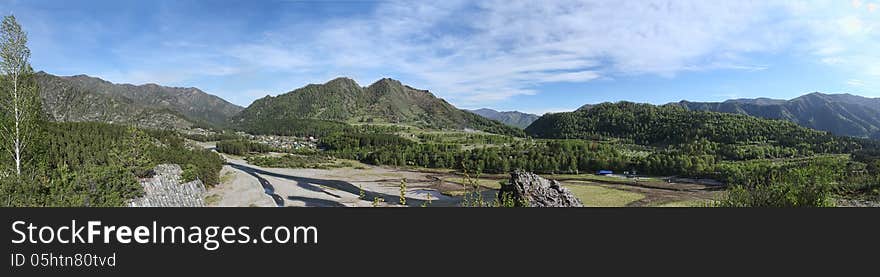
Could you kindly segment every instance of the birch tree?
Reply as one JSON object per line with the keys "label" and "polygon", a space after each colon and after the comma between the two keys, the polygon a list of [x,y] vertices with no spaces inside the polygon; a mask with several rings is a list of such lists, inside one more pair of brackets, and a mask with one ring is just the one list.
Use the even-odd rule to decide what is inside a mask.
{"label": "birch tree", "polygon": [[14,163],[15,172],[17,176],[21,175],[24,158],[35,132],[40,106],[38,93],[32,79],[32,70],[29,64],[30,51],[27,46],[27,35],[16,21],[15,16],[4,16],[0,30],[0,75],[2,75],[2,86],[0,86],[0,113],[3,117],[0,121],[0,137],[4,146]]}

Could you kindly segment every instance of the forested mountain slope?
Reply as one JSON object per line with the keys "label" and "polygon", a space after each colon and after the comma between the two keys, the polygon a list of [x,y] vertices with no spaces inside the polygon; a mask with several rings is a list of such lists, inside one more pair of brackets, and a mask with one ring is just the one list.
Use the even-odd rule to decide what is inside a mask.
{"label": "forested mountain slope", "polygon": [[55,76],[44,72],[39,72],[33,75],[39,87],[44,109],[54,119],[60,121],[94,121],[129,124],[155,128],[186,128],[196,123],[204,123],[214,125],[222,124],[242,109],[216,96],[208,94],[196,88],[185,88],[167,87],[151,84],[137,86],[128,84],[114,84],[101,79],[82,75],[66,77]]}
{"label": "forested mountain slope", "polygon": [[477,130],[501,134],[521,135],[522,131],[495,121],[458,109],[444,100],[436,97],[428,91],[415,89],[392,79],[383,79],[363,88],[350,78],[338,78],[323,84],[311,84],[304,87],[275,97],[269,96],[255,101],[232,120],[234,126],[245,128],[263,125],[276,125],[287,122],[294,124],[301,120],[350,123],[400,124],[432,129]]}
{"label": "forested mountain slope", "polygon": [[659,106],[626,102],[598,104],[586,109],[569,112],[549,114],[543,116],[525,130],[530,135],[543,138],[570,138],[595,140],[620,139],[643,145],[669,145],[687,143],[702,140],[723,144],[753,144],[757,143],[791,147],[807,148],[816,152],[848,152],[853,148],[860,147],[857,139],[836,136],[825,132],[802,127],[790,122],[764,119],[750,116],[715,112],[693,111],[674,105]]}

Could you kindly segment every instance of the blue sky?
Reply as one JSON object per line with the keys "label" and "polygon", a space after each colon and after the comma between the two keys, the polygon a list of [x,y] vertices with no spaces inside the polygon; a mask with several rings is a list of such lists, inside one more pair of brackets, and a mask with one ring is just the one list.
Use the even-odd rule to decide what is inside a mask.
{"label": "blue sky", "polygon": [[29,34],[33,68],[61,75],[87,74],[118,83],[155,83],[172,86],[194,86],[243,106],[262,96],[280,94],[310,83],[322,83],[339,76],[352,77],[364,86],[384,76],[433,92],[461,108],[490,108],[538,113],[571,110],[587,103],[624,100],[659,104],[681,100],[712,101],[748,97],[791,98],[814,91],[880,97],[880,0],[774,1],[637,0],[608,1],[570,0],[534,1],[351,1],[106,1],[0,0],[0,11],[14,14]]}

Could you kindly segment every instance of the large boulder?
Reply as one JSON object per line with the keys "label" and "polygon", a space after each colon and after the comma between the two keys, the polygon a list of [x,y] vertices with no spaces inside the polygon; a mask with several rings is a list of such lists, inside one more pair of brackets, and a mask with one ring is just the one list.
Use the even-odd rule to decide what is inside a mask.
{"label": "large boulder", "polygon": [[511,173],[509,181],[501,187],[498,193],[498,198],[503,199],[517,206],[538,207],[582,207],[583,205],[580,200],[573,195],[570,190],[564,187],[556,180],[549,180],[532,173],[517,170]]}

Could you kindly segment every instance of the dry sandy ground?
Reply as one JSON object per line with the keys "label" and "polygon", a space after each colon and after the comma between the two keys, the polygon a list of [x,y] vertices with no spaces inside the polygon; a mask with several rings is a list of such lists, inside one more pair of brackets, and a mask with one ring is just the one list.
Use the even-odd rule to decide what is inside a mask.
{"label": "dry sandy ground", "polygon": [[234,169],[226,164],[221,171],[224,181],[215,187],[209,190],[208,196],[206,198],[209,206],[224,207],[274,207],[275,205],[272,198],[264,192],[256,178],[244,172]]}
{"label": "dry sandy ground", "polygon": [[[419,206],[430,199],[429,206],[458,206],[459,199],[441,194],[439,189],[450,185],[438,181],[433,173],[425,173],[370,166],[365,169],[344,168],[334,169],[307,169],[265,168],[249,164],[244,160],[224,155],[228,163],[221,173],[232,172],[232,176],[210,191],[209,195],[213,194],[214,206],[282,206],[305,207],[372,207],[375,199],[380,199],[379,206],[400,205],[400,184],[402,179],[406,179],[406,206]],[[360,197],[362,189],[364,197]]]}

